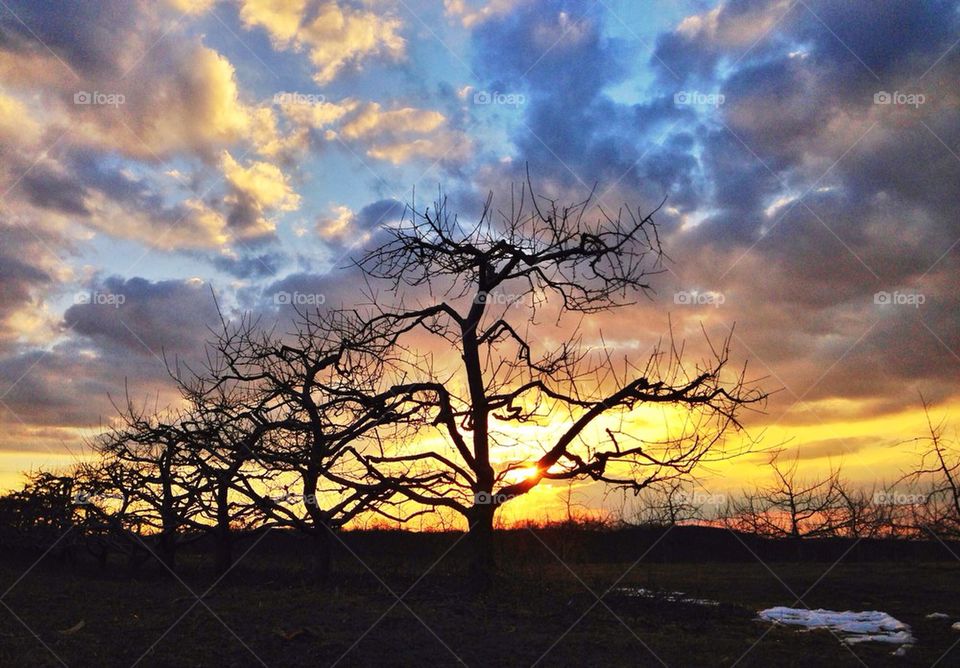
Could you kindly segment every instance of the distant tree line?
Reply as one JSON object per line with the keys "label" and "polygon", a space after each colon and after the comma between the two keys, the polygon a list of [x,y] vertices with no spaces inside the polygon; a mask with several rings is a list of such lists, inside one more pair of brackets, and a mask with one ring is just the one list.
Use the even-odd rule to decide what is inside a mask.
{"label": "distant tree line", "polygon": [[945,423],[928,421],[928,435],[915,440],[922,446],[912,469],[889,484],[857,485],[846,479],[839,465],[818,476],[799,474],[799,456],[785,462],[782,453],[776,453],[769,459],[767,480],[735,494],[711,494],[693,481],[679,480],[651,487],[643,492],[624,518],[630,524],[669,526],[685,524],[709,524],[763,537],[797,539],[830,538],[886,538],[960,540],[960,446],[955,438],[945,437]]}

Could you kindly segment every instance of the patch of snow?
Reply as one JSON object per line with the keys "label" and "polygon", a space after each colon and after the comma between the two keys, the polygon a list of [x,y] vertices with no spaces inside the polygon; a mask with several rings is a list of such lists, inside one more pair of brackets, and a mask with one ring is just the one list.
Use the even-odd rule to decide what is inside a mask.
{"label": "patch of snow", "polygon": [[672,602],[684,603],[705,606],[720,606],[719,602],[714,600],[701,598],[689,597],[683,592],[660,592],[640,587],[621,587],[616,590],[628,596],[647,598],[657,598]]}
{"label": "patch of snow", "polygon": [[927,619],[949,619],[951,616],[945,613],[935,612],[927,615],[926,616]]}
{"label": "patch of snow", "polygon": [[779,606],[760,611],[758,615],[761,620],[788,625],[800,626],[806,629],[828,629],[836,633],[845,644],[854,644],[864,642],[882,642],[903,645],[912,645],[915,641],[909,626],[886,613],[878,611],[835,611],[822,609],[810,610]]}

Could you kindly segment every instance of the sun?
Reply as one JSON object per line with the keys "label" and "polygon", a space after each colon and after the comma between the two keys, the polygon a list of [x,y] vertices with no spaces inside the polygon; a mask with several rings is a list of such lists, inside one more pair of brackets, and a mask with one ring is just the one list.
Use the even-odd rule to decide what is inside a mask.
{"label": "sun", "polygon": [[540,475],[540,468],[534,465],[511,469],[504,476],[503,480],[508,484],[515,484]]}

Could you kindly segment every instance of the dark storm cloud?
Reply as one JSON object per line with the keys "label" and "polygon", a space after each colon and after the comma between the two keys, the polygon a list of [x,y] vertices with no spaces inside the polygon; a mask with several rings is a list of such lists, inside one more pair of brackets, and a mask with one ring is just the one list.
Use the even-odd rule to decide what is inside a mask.
{"label": "dark storm cloud", "polygon": [[22,188],[29,202],[37,207],[54,210],[62,213],[86,216],[90,213],[84,203],[86,192],[85,188],[75,179],[68,175],[58,174],[46,167],[41,166],[32,170],[22,178],[18,185]]}
{"label": "dark storm cloud", "polygon": [[73,305],[64,312],[64,323],[67,329],[89,338],[102,347],[122,346],[140,355],[159,356],[164,351],[174,353],[196,353],[208,337],[208,327],[218,323],[216,308],[209,286],[199,281],[174,280],[153,282],[140,278],[123,279],[118,277],[111,277],[77,295],[77,301],[86,302]]}
{"label": "dark storm cloud", "polygon": [[163,408],[174,399],[174,386],[163,364],[151,355],[144,356],[123,347],[90,348],[81,341],[68,341],[46,350],[27,350],[0,359],[0,390],[5,407],[18,417],[10,422],[59,427],[95,427],[106,422],[116,414],[114,403],[123,404],[125,390],[135,402],[151,401]]}
{"label": "dark storm cloud", "polygon": [[255,310],[263,312],[279,319],[296,319],[296,310],[309,312],[318,308],[329,309],[361,307],[366,301],[362,294],[364,287],[363,274],[354,267],[333,268],[327,273],[313,273],[303,272],[291,274],[264,287],[261,292]]}

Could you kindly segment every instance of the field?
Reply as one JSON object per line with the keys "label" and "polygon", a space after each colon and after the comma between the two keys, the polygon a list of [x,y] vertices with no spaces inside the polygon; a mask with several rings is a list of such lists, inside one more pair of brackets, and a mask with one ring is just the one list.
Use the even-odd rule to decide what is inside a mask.
{"label": "field", "polygon": [[[0,666],[195,666],[456,665],[485,666],[582,665],[758,666],[947,666],[960,664],[960,633],[949,628],[960,616],[960,563],[944,548],[941,559],[868,561],[850,559],[764,563],[759,560],[670,562],[655,554],[595,559],[550,536],[529,534],[527,541],[501,541],[501,572],[494,592],[475,597],[463,583],[457,550],[443,556],[459,539],[456,534],[355,539],[336,556],[335,577],[325,587],[312,582],[303,567],[299,543],[269,540],[242,546],[246,553],[226,581],[216,583],[195,555],[186,555],[177,577],[151,566],[132,576],[118,563],[103,569],[87,564],[70,566],[49,556],[23,575],[32,561],[8,557],[0,567],[4,609],[0,611]],[[846,647],[830,631],[803,631],[756,621],[756,610],[776,605],[843,610],[882,610],[911,626],[918,642],[902,656],[892,655],[897,646],[873,642]],[[708,606],[656,596],[627,596],[624,586],[719,601],[720,605]],[[400,558],[402,541],[421,545],[417,558]],[[926,618],[932,612],[948,613],[950,620]]]}

